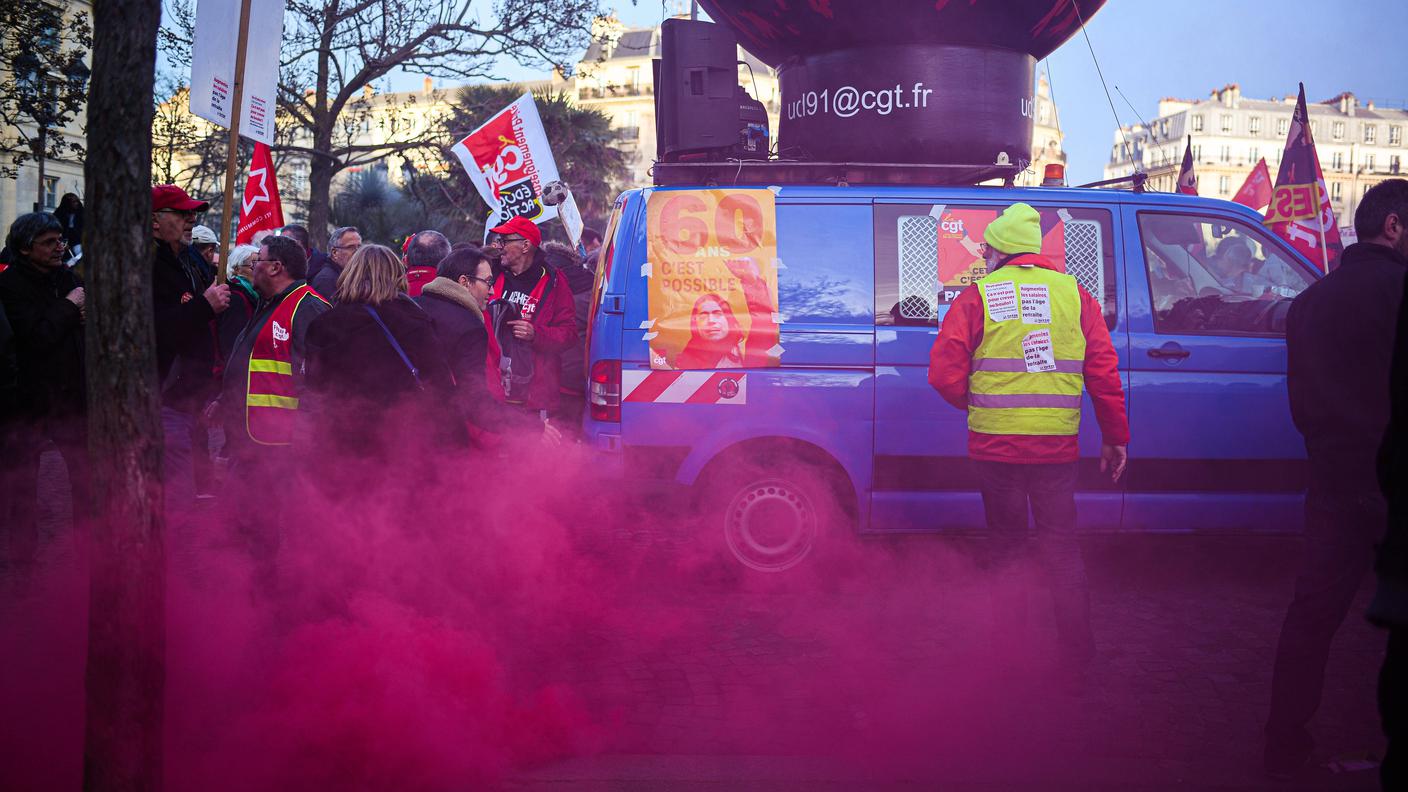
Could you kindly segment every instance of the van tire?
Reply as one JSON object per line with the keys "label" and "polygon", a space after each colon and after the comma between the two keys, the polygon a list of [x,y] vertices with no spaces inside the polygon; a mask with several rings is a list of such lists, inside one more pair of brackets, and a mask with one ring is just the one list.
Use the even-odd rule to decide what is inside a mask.
{"label": "van tire", "polygon": [[852,522],[837,495],[836,473],[821,465],[805,461],[789,454],[770,454],[760,459],[750,455],[734,454],[716,468],[718,472],[705,478],[705,535],[711,544],[718,538],[735,561],[758,572],[781,572],[824,554],[828,545],[849,537]]}

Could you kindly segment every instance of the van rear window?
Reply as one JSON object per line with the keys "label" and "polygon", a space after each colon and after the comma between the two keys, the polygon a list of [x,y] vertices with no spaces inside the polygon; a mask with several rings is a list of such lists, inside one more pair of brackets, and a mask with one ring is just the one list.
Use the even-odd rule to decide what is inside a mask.
{"label": "van rear window", "polygon": [[812,323],[869,325],[874,300],[869,263],[863,242],[871,237],[871,211],[869,205],[811,205],[779,204],[777,208],[779,268],[778,272],[779,310],[785,323],[794,325]]}
{"label": "van rear window", "polygon": [[[1007,205],[881,204],[874,207],[876,325],[937,326],[961,291],[987,274],[981,250],[984,229]],[[1113,329],[1116,322],[1116,285],[1111,212],[1104,209],[1034,205],[1042,218],[1042,254],[1064,265],[1083,287],[1103,303],[1107,325]]]}

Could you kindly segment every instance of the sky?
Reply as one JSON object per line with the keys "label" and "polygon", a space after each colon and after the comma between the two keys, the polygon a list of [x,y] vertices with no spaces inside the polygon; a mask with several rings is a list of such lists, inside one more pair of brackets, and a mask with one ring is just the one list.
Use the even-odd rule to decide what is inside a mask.
{"label": "sky", "polygon": [[[1116,85],[1145,120],[1154,117],[1160,97],[1201,98],[1227,83],[1239,83],[1244,97],[1273,98],[1296,93],[1298,81],[1305,81],[1308,101],[1317,102],[1350,89],[1361,99],[1400,107],[1408,102],[1408,17],[1403,0],[1186,0],[1174,3],[1145,0],[1110,0],[1087,24],[1090,41],[1105,77],[1121,124],[1135,122],[1135,114],[1115,90]],[[1048,63],[1065,139],[1070,183],[1100,180],[1117,127],[1085,39],[1078,35],[1049,57]],[[628,26],[653,26],[663,19],[660,1],[610,0],[606,2]],[[506,76],[521,78],[531,73],[506,68]]]}

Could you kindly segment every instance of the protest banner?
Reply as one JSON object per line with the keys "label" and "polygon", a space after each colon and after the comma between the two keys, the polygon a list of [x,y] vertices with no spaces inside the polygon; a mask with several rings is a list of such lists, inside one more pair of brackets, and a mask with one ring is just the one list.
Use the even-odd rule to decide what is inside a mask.
{"label": "protest banner", "polygon": [[539,224],[557,217],[557,207],[544,204],[543,193],[545,186],[560,179],[549,143],[531,94],[526,93],[451,147],[481,196],[491,209],[490,225],[496,225],[516,216],[524,216]]}
{"label": "protest banner", "polygon": [[[238,37],[232,34],[240,28],[242,0],[199,0],[192,51],[190,106],[192,114],[225,128],[231,128],[237,63]],[[241,113],[237,127],[239,134],[265,144],[273,144],[277,86],[285,0],[243,0],[249,7],[242,79]]]}

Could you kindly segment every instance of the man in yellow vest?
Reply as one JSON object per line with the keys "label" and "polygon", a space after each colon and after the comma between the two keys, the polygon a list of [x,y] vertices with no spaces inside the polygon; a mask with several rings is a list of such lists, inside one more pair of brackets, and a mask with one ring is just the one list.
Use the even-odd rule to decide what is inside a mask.
{"label": "man in yellow vest", "polygon": [[229,472],[225,493],[233,497],[237,526],[248,534],[257,555],[268,557],[277,546],[277,510],[262,506],[242,516],[236,514],[251,503],[267,503],[267,494],[285,489],[291,461],[290,454],[303,377],[304,341],[311,323],[329,308],[328,301],[306,284],[307,258],[301,246],[287,237],[269,236],[262,241],[259,251],[250,258],[252,284],[261,299],[252,316],[236,340],[224,371],[222,395],[211,412],[220,411],[225,432]]}
{"label": "man in yellow vest", "polygon": [[1094,654],[1085,571],[1076,536],[1077,443],[1083,392],[1089,392],[1103,439],[1100,468],[1118,482],[1126,466],[1129,432],[1117,359],[1100,303],[1057,263],[1041,255],[1041,217],[1031,206],[1017,202],[986,227],[984,253],[989,274],[963,291],[950,307],[931,353],[929,382],[951,405],[968,412],[970,458],[980,483],[995,564],[1013,560],[1026,545],[1029,507],[1036,528],[1038,557],[1051,582],[1063,663],[1076,672],[1085,669]]}

